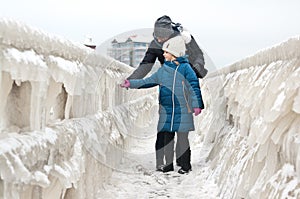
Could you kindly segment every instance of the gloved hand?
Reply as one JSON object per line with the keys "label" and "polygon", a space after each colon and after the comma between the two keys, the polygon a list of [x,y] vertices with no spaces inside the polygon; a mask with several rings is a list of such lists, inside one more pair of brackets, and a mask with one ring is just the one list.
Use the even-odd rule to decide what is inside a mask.
{"label": "gloved hand", "polygon": [[129,88],[130,86],[130,81],[128,80],[123,80],[125,81],[121,84],[119,85],[124,88]]}
{"label": "gloved hand", "polygon": [[194,112],[195,116],[199,115],[201,113],[202,109],[200,108],[194,108]]}

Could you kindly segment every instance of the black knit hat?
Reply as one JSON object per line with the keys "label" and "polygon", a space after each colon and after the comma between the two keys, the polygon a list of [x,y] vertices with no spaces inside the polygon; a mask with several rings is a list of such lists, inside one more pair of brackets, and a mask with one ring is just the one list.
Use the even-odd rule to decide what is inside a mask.
{"label": "black knit hat", "polygon": [[172,21],[170,17],[166,15],[163,16],[157,19],[154,25],[154,35],[157,39],[157,37],[164,38],[169,38],[174,32],[173,28],[172,27]]}

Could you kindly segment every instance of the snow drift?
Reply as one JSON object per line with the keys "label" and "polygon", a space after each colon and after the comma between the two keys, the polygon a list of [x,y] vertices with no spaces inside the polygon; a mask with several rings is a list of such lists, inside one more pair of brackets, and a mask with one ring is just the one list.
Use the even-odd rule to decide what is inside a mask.
{"label": "snow drift", "polygon": [[211,162],[213,172],[210,176],[215,178],[220,188],[220,198],[295,198],[300,198],[300,186],[299,182],[300,176],[300,144],[299,140],[300,124],[300,38],[296,37],[270,48],[261,51],[234,64],[209,75],[204,81],[202,87],[203,95],[207,104],[207,108],[201,116],[198,133],[202,136],[205,145],[208,150],[207,160]]}

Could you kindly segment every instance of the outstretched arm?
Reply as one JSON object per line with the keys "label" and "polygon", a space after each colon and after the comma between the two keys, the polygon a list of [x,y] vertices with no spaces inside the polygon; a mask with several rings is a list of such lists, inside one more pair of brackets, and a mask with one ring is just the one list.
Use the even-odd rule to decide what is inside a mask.
{"label": "outstretched arm", "polygon": [[151,42],[149,47],[147,50],[143,59],[139,65],[134,71],[127,79],[140,79],[145,77],[151,70],[157,58],[157,52],[155,52],[159,49],[155,48],[154,44],[151,44],[154,42]]}
{"label": "outstretched arm", "polygon": [[133,79],[129,80],[130,84],[129,88],[139,88],[137,89],[144,88],[148,88],[153,87],[158,85],[158,72],[157,72],[153,74],[149,77],[144,79]]}

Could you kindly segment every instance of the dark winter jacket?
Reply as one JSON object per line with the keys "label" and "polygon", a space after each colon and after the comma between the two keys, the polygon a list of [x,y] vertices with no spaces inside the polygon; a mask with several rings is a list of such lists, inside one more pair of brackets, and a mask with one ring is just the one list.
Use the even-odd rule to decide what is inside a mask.
{"label": "dark winter jacket", "polygon": [[[148,48],[142,61],[137,68],[127,79],[135,79],[144,78],[151,70],[157,58],[162,65],[164,62],[163,52],[162,47],[163,43],[159,43],[155,38],[151,42]],[[186,46],[187,52],[186,50],[186,55],[188,55],[189,60],[190,64],[194,70],[198,78],[204,78],[208,71],[204,67],[205,62],[204,59],[203,53],[202,51],[196,42],[193,36],[191,34],[191,40]],[[171,38],[179,35],[180,31],[176,28],[174,28],[174,32]]]}
{"label": "dark winter jacket", "polygon": [[166,61],[164,65],[156,72],[149,77],[144,79],[134,79],[130,80],[130,88],[147,88],[159,85],[159,113],[158,132],[186,132],[194,130],[193,112],[193,108],[199,108],[204,109],[204,106],[198,80],[195,73],[190,66],[186,57],[180,57],[176,59],[180,64],[178,65],[174,62]]}

